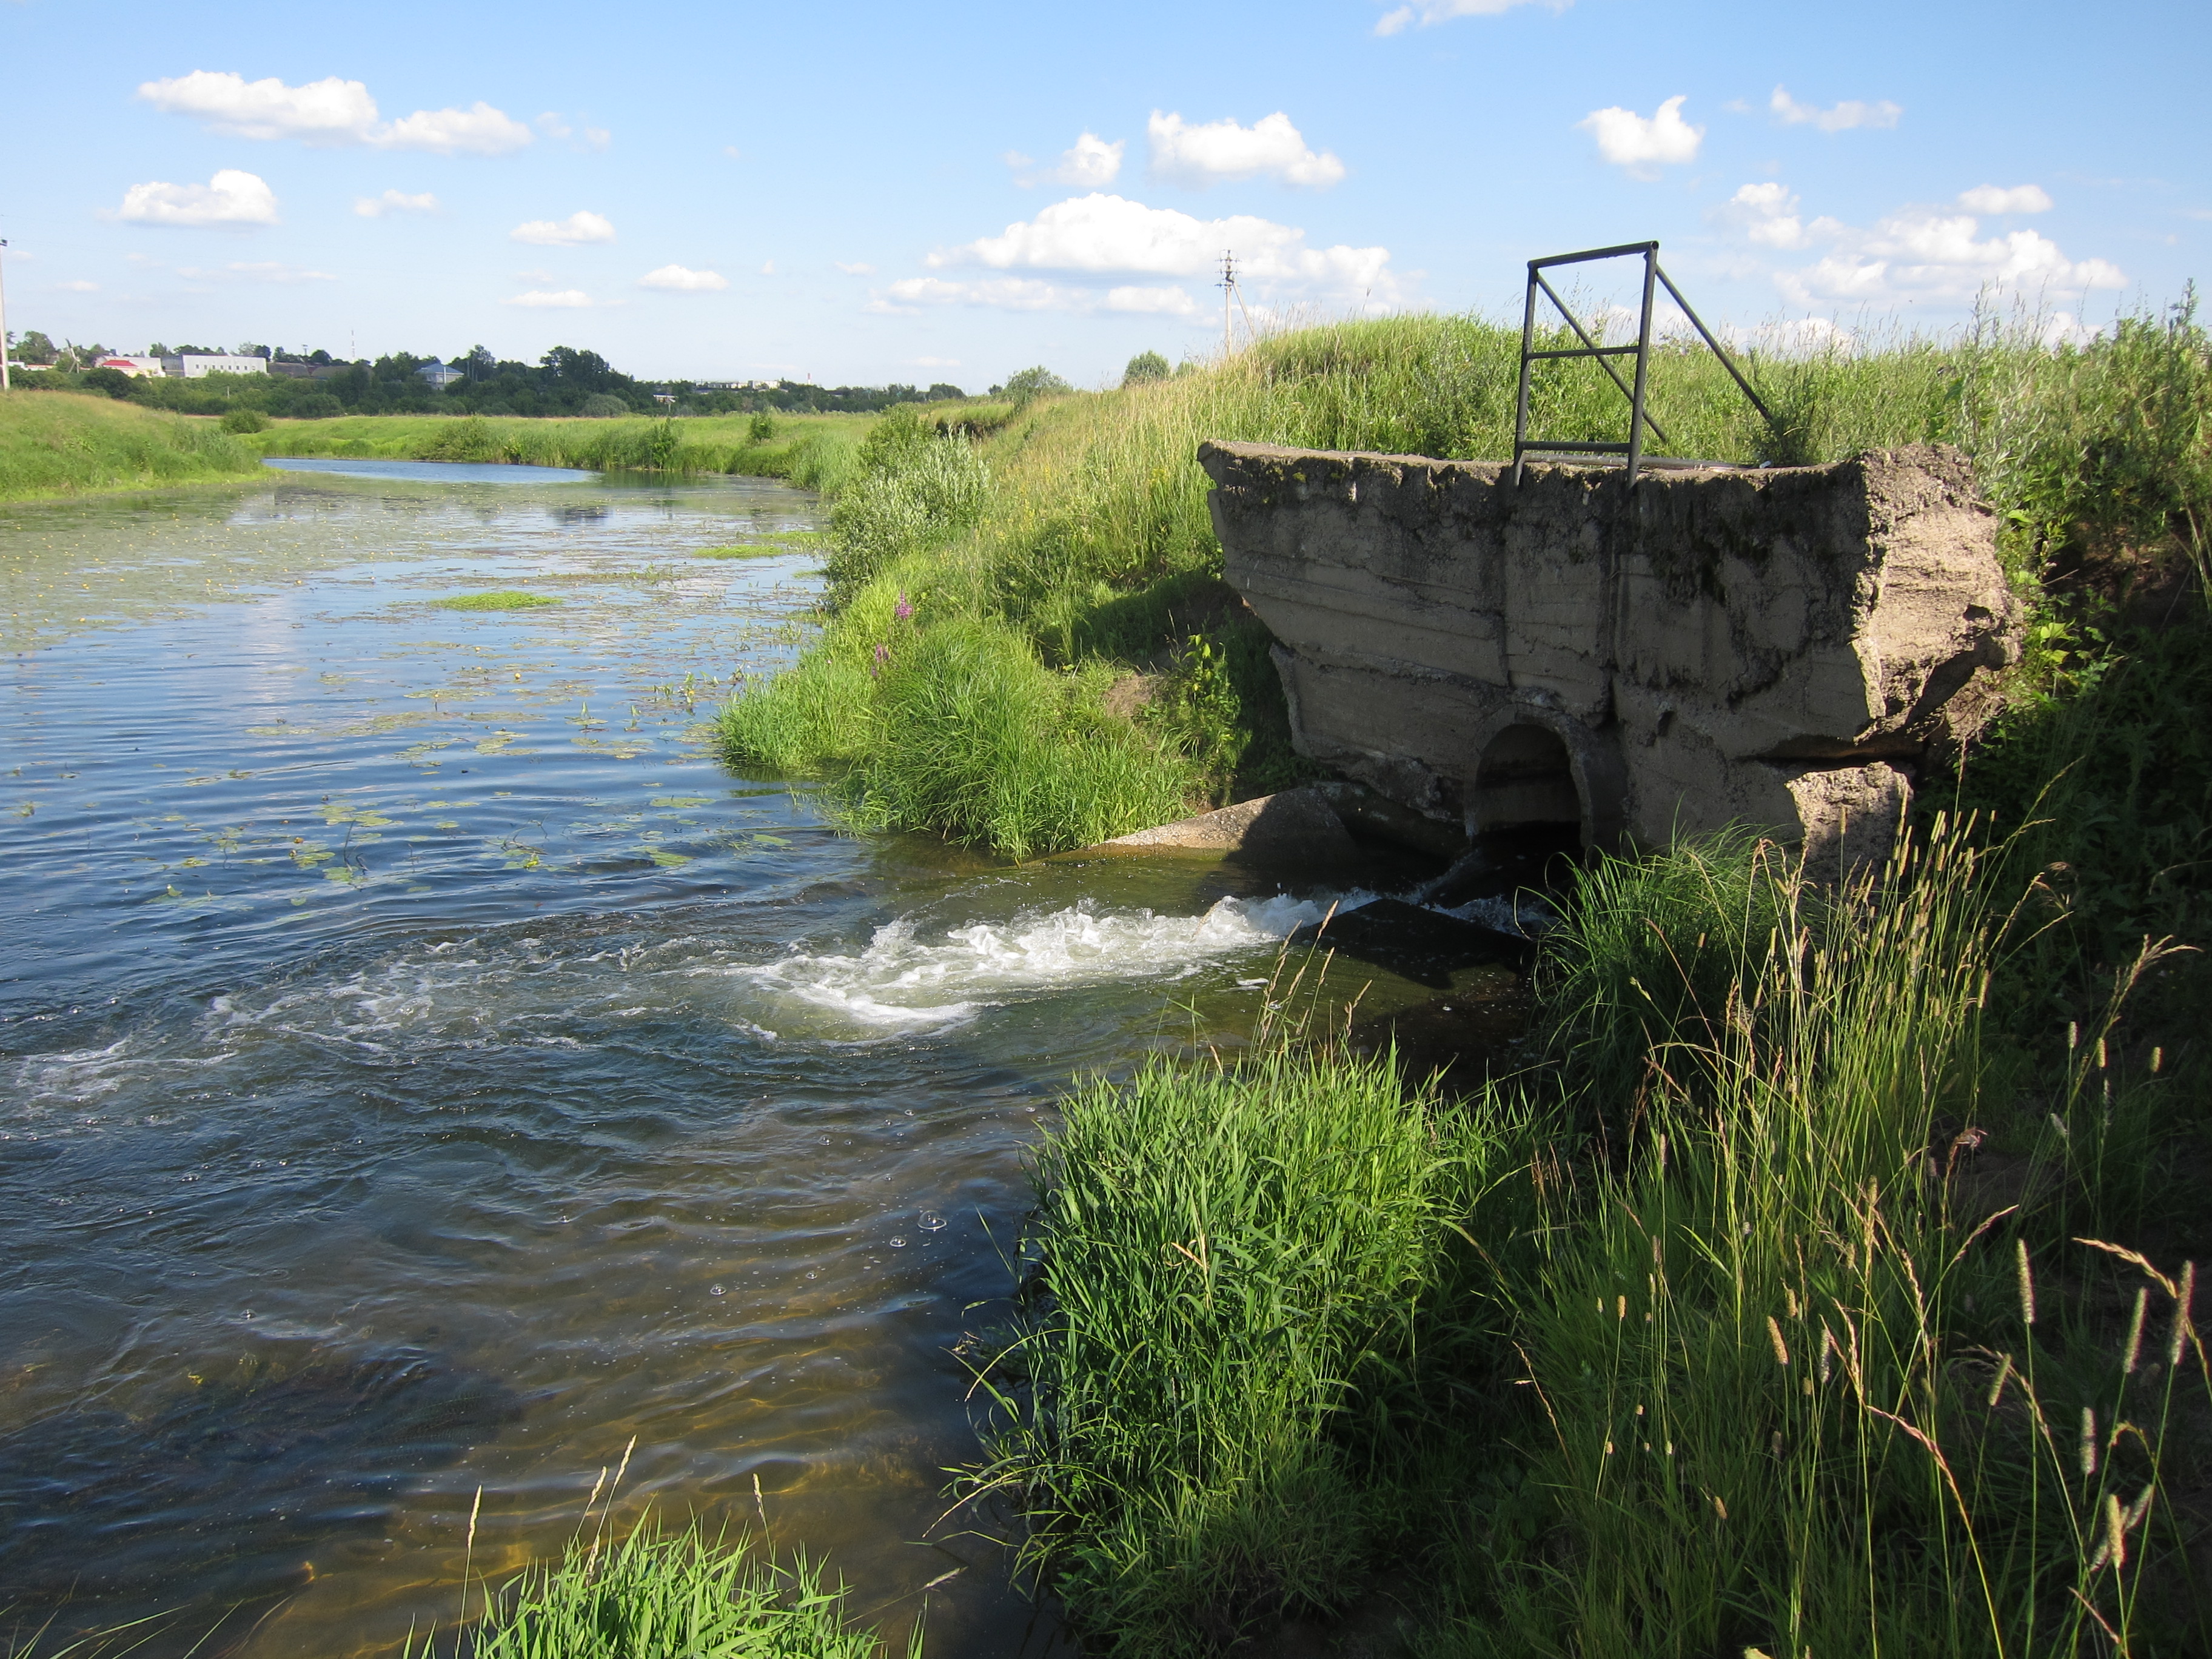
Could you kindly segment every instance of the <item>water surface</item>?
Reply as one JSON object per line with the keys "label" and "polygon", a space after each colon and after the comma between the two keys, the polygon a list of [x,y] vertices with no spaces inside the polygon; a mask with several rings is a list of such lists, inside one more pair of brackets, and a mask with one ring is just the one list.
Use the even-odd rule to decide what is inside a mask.
{"label": "water surface", "polygon": [[[373,479],[297,465],[273,483],[0,512],[8,759],[0,793],[0,1201],[8,1244],[0,1291],[0,1596],[78,1625],[175,1608],[254,1656],[375,1652],[457,1609],[471,1507],[479,1571],[558,1552],[596,1478],[634,1442],[621,1506],[757,1528],[831,1558],[894,1626],[927,1598],[933,1652],[1042,1653],[1053,1638],[967,1516],[945,1522],[944,1468],[973,1455],[963,1355],[997,1308],[1024,1203],[1020,1158],[1065,1079],[1186,1038],[1192,1015],[1240,1018],[1281,937],[1328,902],[1202,861],[997,864],[926,841],[842,836],[787,785],[735,775],[713,755],[701,723],[740,678],[770,672],[805,642],[817,584],[806,555],[707,562],[693,551],[812,527],[813,500],[772,483],[615,484],[408,467]],[[528,612],[453,612],[435,601],[495,588],[558,599]]]}

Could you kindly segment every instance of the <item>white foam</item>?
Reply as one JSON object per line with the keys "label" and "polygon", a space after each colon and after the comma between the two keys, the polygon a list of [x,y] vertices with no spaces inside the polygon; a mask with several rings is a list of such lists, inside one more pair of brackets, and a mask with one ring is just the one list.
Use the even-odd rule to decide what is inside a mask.
{"label": "white foam", "polygon": [[[950,930],[939,940],[922,940],[911,921],[901,918],[878,929],[866,949],[854,956],[796,953],[765,964],[695,970],[722,973],[779,997],[833,1012],[870,1032],[885,1035],[941,1028],[969,1018],[987,1007],[1060,990],[1141,980],[1169,981],[1190,976],[1219,958],[1277,944],[1299,927],[1324,919],[1333,902],[1278,897],[1259,900],[1224,899],[1198,916],[1159,915],[1149,910],[1099,912],[1087,901],[1062,909],[1024,913],[1006,922],[978,922]],[[1355,908],[1372,896],[1361,893],[1333,900],[1338,911]]]}

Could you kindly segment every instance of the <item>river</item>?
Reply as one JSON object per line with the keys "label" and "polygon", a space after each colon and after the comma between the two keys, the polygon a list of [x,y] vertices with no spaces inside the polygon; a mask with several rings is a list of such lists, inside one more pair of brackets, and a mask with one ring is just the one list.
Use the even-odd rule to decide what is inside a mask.
{"label": "river", "polygon": [[[0,770],[0,1599],[70,1628],[164,1613],[215,1653],[375,1653],[459,1611],[463,1577],[558,1553],[599,1474],[630,1453],[616,1510],[752,1528],[819,1555],[857,1587],[853,1607],[900,1630],[925,1599],[933,1653],[1046,1654],[1061,1640],[967,1514],[945,1520],[946,1469],[975,1455],[963,1358],[1001,1307],[1025,1199],[1021,1157],[1066,1080],[1245,1018],[1280,938],[1330,898],[1188,859],[1005,865],[920,838],[841,836],[799,787],[732,774],[703,725],[738,677],[773,672],[808,637],[815,500],[769,481],[629,483],[540,469],[325,462],[245,486],[0,509],[8,760]],[[558,602],[524,611],[450,610],[441,600],[520,589]]]}

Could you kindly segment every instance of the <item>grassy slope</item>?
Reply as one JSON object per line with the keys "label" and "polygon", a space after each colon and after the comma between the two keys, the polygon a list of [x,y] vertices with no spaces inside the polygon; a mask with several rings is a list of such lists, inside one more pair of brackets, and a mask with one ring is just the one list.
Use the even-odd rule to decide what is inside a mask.
{"label": "grassy slope", "polygon": [[[917,512],[936,477],[958,470],[925,444],[877,444],[838,507],[830,566],[841,611],[809,660],[781,684],[750,688],[724,716],[725,740],[748,764],[842,777],[847,797],[882,820],[979,842],[1014,855],[1074,844],[1099,822],[1134,829],[1176,773],[1189,803],[1274,787],[1297,776],[1265,634],[1224,589],[1194,449],[1205,437],[1462,457],[1510,453],[1518,333],[1471,319],[1427,316],[1344,324],[1279,336],[1212,368],[1125,391],[1034,404],[980,439],[972,450],[989,479],[972,511]],[[2025,584],[2051,549],[2087,526],[2124,534],[2165,513],[2191,455],[2181,420],[2159,421],[2160,387],[2175,356],[2166,322],[2145,318],[2118,342],[2086,353],[2044,351],[2031,339],[1990,328],[1954,342],[1900,341],[1881,351],[1753,363],[1778,422],[1767,429],[1708,353],[1668,349],[1654,367],[1652,409],[1677,455],[1784,463],[1835,459],[1868,447],[1931,441],[1962,445],[2008,517],[2007,548]],[[1119,672],[1162,673],[1164,694],[1132,735],[1158,757],[1146,790],[1103,786],[1068,823],[1007,823],[981,805],[897,787],[902,755],[960,748],[957,720],[940,703],[909,708],[878,671],[882,660],[939,625],[999,632],[1037,665],[1027,694],[1037,708],[1073,698],[1091,710]],[[1558,439],[1623,436],[1626,404],[1592,364],[1551,362],[1538,374],[1532,399],[1534,429]],[[997,743],[995,715],[969,735],[975,770],[1048,764],[1048,750]],[[2127,480],[2088,477],[2081,463],[2097,430],[2132,422],[2142,430],[2113,451]],[[1064,708],[1031,722],[1042,730],[1076,718]],[[1024,794],[1020,778],[1000,778],[998,795]]]}
{"label": "grassy slope", "polygon": [[65,393],[17,392],[0,399],[0,500],[30,500],[234,477],[259,471],[258,459],[250,448],[217,431],[213,422],[198,422],[147,410],[102,397]]}

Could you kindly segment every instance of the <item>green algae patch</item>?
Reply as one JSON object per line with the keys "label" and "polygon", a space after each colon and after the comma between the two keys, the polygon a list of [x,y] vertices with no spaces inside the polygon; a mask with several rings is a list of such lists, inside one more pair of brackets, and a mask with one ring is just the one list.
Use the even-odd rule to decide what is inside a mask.
{"label": "green algae patch", "polygon": [[557,605],[563,602],[560,599],[516,590],[507,590],[447,598],[429,602],[435,607],[451,610],[473,611],[511,611]]}

